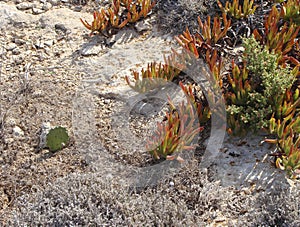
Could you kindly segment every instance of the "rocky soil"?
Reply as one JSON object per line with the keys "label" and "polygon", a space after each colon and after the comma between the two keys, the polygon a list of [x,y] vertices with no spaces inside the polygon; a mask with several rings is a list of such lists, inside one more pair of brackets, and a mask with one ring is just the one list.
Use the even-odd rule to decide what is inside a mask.
{"label": "rocky soil", "polygon": [[[284,174],[273,167],[272,160],[268,155],[275,148],[259,144],[264,137],[234,138],[226,137],[218,158],[211,165],[199,168],[199,159],[192,159],[181,166],[170,162],[154,163],[144,147],[147,138],[153,131],[157,121],[161,121],[165,109],[160,105],[132,91],[123,79],[132,69],[140,69],[153,61],[163,61],[163,54],[170,54],[171,47],[178,48],[171,35],[186,27],[179,23],[172,29],[167,25],[167,9],[172,8],[177,10],[170,12],[175,18],[182,13],[183,20],[189,21],[194,14],[204,16],[212,12],[209,7],[213,7],[213,1],[159,1],[158,8],[153,11],[149,18],[119,32],[112,37],[90,36],[78,18],[92,19],[91,12],[101,6],[105,7],[109,1],[67,0],[23,1],[0,1],[0,174],[0,223],[4,226],[26,226],[30,225],[61,226],[143,226],[147,225],[162,226],[300,226],[299,182],[287,180]],[[66,127],[71,137],[70,144],[60,151],[53,153],[41,144],[40,137],[43,127],[48,124]],[[198,151],[204,152],[209,140],[205,140],[209,133],[207,129],[201,141],[207,141],[198,147]],[[197,3],[197,7],[191,12],[191,6]],[[155,96],[167,100],[159,94]]]}

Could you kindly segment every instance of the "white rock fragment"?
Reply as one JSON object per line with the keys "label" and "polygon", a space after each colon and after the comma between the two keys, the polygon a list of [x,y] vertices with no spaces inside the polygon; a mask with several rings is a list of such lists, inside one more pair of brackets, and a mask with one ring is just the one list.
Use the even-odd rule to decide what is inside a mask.
{"label": "white rock fragment", "polygon": [[49,0],[49,4],[50,3],[54,6],[58,5],[59,1],[60,0]]}
{"label": "white rock fragment", "polygon": [[84,46],[81,50],[81,55],[84,56],[98,55],[104,48],[103,45],[99,44],[101,45],[98,45],[91,44]]}
{"label": "white rock fragment", "polygon": [[43,41],[39,40],[35,43],[35,46],[39,49],[43,49],[44,47],[45,46]]}
{"label": "white rock fragment", "polygon": [[6,47],[7,52],[8,51],[11,51],[17,47],[18,46],[14,43],[9,43]]}
{"label": "white rock fragment", "polygon": [[19,10],[23,10],[32,9],[35,5],[32,3],[27,2],[23,2],[18,4],[17,3],[16,8]]}
{"label": "white rock fragment", "polygon": [[51,124],[49,123],[51,122],[46,122],[42,123],[40,134],[39,143],[38,148],[41,149],[45,148],[46,146],[46,138],[49,132],[52,128]]}
{"label": "white rock fragment", "polygon": [[4,48],[0,48],[0,56],[4,56],[6,54],[6,50]]}
{"label": "white rock fragment", "polygon": [[41,14],[45,12],[45,10],[37,8],[32,8],[32,13],[36,15]]}
{"label": "white rock fragment", "polygon": [[16,38],[15,40],[14,38],[14,43],[18,45],[22,45],[26,43],[26,41],[22,39]]}
{"label": "white rock fragment", "polygon": [[109,99],[105,99],[104,102],[104,104],[108,104],[112,101]]}
{"label": "white rock fragment", "polygon": [[19,48],[16,48],[12,50],[12,54],[15,55],[19,55],[21,53]]}
{"label": "white rock fragment", "polygon": [[10,126],[12,127],[16,125],[16,120],[13,118],[7,118],[6,123]]}
{"label": "white rock fragment", "polygon": [[24,136],[24,132],[23,131],[20,127],[16,126],[13,128],[13,134],[15,137],[19,137]]}
{"label": "white rock fragment", "polygon": [[44,42],[45,45],[49,47],[53,46],[54,42],[54,40],[48,40]]}
{"label": "white rock fragment", "polygon": [[48,11],[49,10],[52,8],[52,4],[49,2],[45,2],[42,7],[42,10]]}

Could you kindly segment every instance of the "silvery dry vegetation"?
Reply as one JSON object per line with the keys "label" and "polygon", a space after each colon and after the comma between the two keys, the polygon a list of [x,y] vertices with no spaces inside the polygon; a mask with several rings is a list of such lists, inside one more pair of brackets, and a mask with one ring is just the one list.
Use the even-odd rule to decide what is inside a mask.
{"label": "silvery dry vegetation", "polygon": [[22,225],[27,222],[32,225],[79,226],[93,225],[106,226],[143,226],[147,225],[156,226],[170,225],[175,226],[206,226],[213,222],[220,223],[230,226],[299,226],[299,190],[277,187],[265,191],[252,190],[246,187],[238,190],[233,187],[223,187],[217,182],[209,182],[206,172],[201,172],[196,163],[191,163],[188,167],[183,169],[175,176],[163,180],[156,186],[143,189],[138,192],[118,183],[113,177],[109,179],[97,173],[81,174],[72,174],[48,185],[46,189],[41,191],[36,187],[33,194],[21,196],[16,202],[17,206],[13,213],[13,218],[6,224]]}

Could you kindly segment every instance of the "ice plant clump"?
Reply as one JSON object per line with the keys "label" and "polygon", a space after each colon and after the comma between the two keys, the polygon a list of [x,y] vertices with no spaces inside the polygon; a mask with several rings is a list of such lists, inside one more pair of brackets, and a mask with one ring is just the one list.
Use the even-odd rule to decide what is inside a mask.
{"label": "ice plant clump", "polygon": [[169,99],[170,110],[166,114],[166,122],[158,123],[156,132],[154,136],[149,140],[146,148],[155,159],[165,158],[171,160],[176,159],[181,162],[184,160],[180,157],[180,153],[186,150],[194,149],[195,145],[193,144],[195,136],[201,131],[203,130],[203,127],[199,127],[197,119],[197,116],[191,103],[189,101],[186,105],[184,102],[180,103],[178,109]]}

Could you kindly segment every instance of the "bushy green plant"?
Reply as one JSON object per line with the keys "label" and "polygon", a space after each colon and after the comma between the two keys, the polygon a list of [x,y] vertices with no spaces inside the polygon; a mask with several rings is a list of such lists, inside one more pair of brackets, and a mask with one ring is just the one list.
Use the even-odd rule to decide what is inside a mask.
{"label": "bushy green plant", "polygon": [[[259,85],[263,87],[263,94],[267,99],[270,104],[275,107],[276,101],[280,97],[284,94],[287,89],[291,87],[294,81],[296,76],[289,66],[283,67],[278,64],[279,54],[270,53],[267,49],[262,47],[253,37],[248,39],[244,39],[245,52],[244,52],[247,63],[247,67],[254,75],[259,80],[261,80],[261,85]],[[273,112],[275,110],[273,107]]]}
{"label": "bushy green plant", "polygon": [[[262,47],[253,37],[243,39],[243,44],[245,48],[244,55],[244,59],[245,63],[241,71],[238,66],[233,65],[231,75],[229,77],[229,81],[232,91],[227,92],[226,97],[228,104],[227,111],[230,119],[229,126],[233,128],[237,128],[234,124],[238,123],[233,119],[235,119],[241,124],[249,126],[254,131],[267,128],[269,124],[269,120],[274,112],[276,112],[277,107],[280,97],[284,96],[286,90],[291,87],[295,79],[295,75],[291,69],[287,65],[286,69],[278,64],[278,54],[270,53],[268,49]],[[237,127],[241,129],[246,127]]]}

